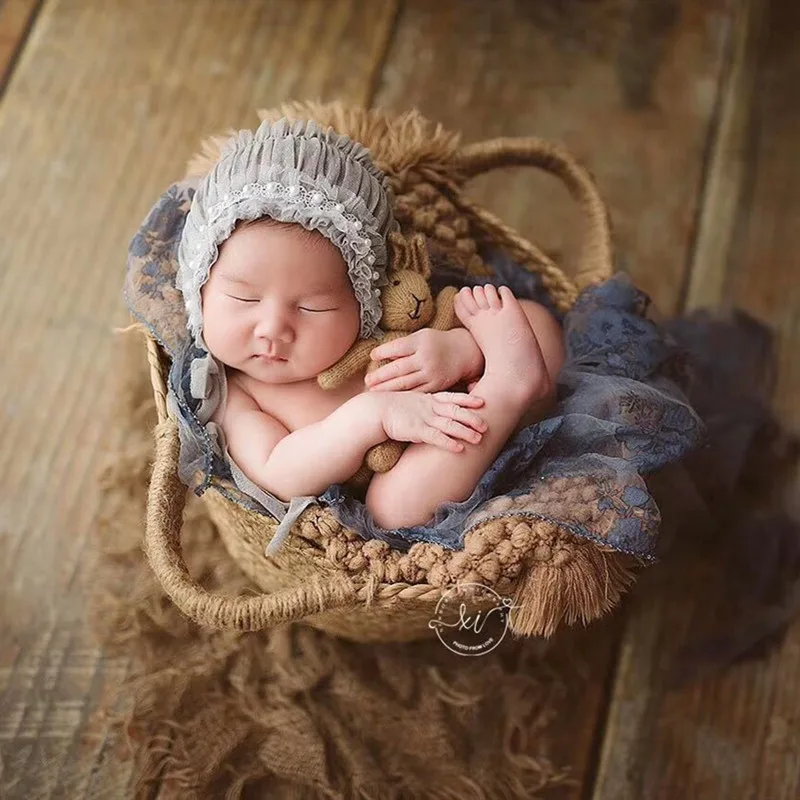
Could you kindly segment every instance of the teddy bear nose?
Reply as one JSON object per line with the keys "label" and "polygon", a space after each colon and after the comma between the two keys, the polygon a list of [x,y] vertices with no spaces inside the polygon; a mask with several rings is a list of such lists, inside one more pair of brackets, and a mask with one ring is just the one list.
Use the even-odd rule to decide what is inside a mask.
{"label": "teddy bear nose", "polygon": [[412,296],[416,302],[416,307],[413,313],[409,315],[413,320],[419,318],[420,310],[422,305],[425,301],[425,298],[419,298],[412,292]]}

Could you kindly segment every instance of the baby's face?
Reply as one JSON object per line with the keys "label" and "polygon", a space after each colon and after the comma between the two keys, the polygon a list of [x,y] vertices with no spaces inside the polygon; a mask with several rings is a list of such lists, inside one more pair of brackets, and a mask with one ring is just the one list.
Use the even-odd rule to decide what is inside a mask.
{"label": "baby's face", "polygon": [[210,353],[224,364],[264,383],[288,383],[312,379],[339,360],[357,339],[360,327],[360,309],[347,274],[346,265],[338,249],[319,233],[311,233],[299,227],[257,223],[238,229],[225,241],[202,292],[203,310],[203,336]]}

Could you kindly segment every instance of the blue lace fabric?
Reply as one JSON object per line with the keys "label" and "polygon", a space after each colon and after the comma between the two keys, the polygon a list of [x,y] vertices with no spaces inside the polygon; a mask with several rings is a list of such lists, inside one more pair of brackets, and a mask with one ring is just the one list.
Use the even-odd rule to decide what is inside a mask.
{"label": "blue lace fabric", "polygon": [[[649,300],[624,273],[584,291],[569,314],[558,314],[537,276],[499,254],[486,254],[495,276],[475,279],[446,264],[434,265],[433,288],[491,283],[508,285],[518,297],[532,298],[551,308],[563,324],[567,359],[558,379],[558,404],[550,416],[518,433],[502,451],[465,502],[443,504],[426,525],[388,531],[377,526],[362,501],[343,485],[333,485],[319,499],[346,525],[367,539],[378,538],[403,551],[416,542],[434,542],[450,549],[461,549],[467,532],[485,520],[513,514],[551,521],[574,534],[650,561],[655,556],[661,515],[645,479],[666,466],[679,461],[702,441],[704,427],[681,388],[684,377],[684,353],[664,327],[649,317]],[[181,476],[199,495],[212,485],[234,501],[266,515],[270,512],[234,484],[223,454],[199,417],[188,390],[191,364],[209,355],[190,343],[180,294],[175,288],[177,242],[194,187],[178,183],[162,196],[135,237],[129,253],[125,295],[129,309],[151,330],[173,359],[170,381],[171,407],[181,423],[182,448],[194,452],[181,461],[192,469]]]}
{"label": "blue lace fabric", "polygon": [[[507,444],[466,502],[442,504],[429,524],[389,532],[376,526],[366,508],[342,486],[333,486],[323,497],[342,522],[370,538],[379,538],[400,549],[416,542],[435,542],[452,549],[462,549],[466,533],[481,522],[508,515],[521,515],[554,522],[575,534],[647,560],[654,558],[661,517],[645,478],[682,458],[702,441],[704,426],[681,389],[685,368],[685,355],[665,329],[648,317],[649,299],[622,273],[606,282],[585,290],[572,310],[561,318],[565,333],[566,361],[558,379],[558,403],[551,416],[524,429]],[[433,282],[438,285],[475,285],[488,282],[508,285],[518,296],[537,300],[554,309],[537,277],[497,253],[490,261],[495,276],[476,280],[440,266]]]}

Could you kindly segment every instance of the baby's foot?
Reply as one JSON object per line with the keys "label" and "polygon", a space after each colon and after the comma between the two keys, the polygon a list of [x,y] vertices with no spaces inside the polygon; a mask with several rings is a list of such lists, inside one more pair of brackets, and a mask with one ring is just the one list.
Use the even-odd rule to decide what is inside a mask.
{"label": "baby's foot", "polygon": [[502,389],[505,395],[516,398],[523,402],[529,402],[545,395],[549,389],[549,377],[539,345],[528,320],[519,302],[508,287],[497,288],[489,284],[482,287],[465,287],[458,294],[455,301],[455,311],[460,321],[470,332],[483,353],[485,362],[485,372],[476,389],[476,394],[488,385]]}

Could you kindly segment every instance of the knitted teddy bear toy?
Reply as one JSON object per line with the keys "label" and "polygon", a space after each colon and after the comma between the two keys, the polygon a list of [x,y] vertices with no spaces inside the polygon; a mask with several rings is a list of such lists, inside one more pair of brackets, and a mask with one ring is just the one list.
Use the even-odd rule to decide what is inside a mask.
{"label": "knitted teddy bear toy", "polygon": [[[391,258],[387,275],[388,282],[381,292],[382,309],[381,327],[386,333],[382,339],[359,339],[340,361],[318,376],[318,383],[324,389],[335,389],[355,373],[372,371],[385,362],[373,362],[370,358],[371,351],[380,344],[405,336],[427,326],[437,330],[449,330],[457,324],[453,303],[457,290],[453,287],[444,287],[434,301],[430,286],[431,266],[424,235],[415,233],[409,238],[397,232],[389,234]],[[390,440],[370,448],[365,457],[365,463],[353,479],[358,485],[373,472],[385,472],[393,467],[403,452],[404,444]]]}

